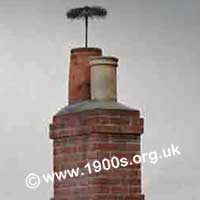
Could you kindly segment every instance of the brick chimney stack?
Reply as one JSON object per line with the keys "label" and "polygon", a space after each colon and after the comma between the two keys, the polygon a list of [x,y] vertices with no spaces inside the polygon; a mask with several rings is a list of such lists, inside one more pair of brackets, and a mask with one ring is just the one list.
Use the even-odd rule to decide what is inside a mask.
{"label": "brick chimney stack", "polygon": [[[94,48],[79,48],[71,50],[71,56],[69,82],[69,104],[56,113],[50,126],[50,137],[53,141],[53,162],[55,172],[79,168],[79,173],[72,178],[69,176],[64,180],[54,180],[54,200],[144,200],[144,195],[142,194],[141,169],[141,165],[132,162],[132,157],[137,154],[140,154],[141,140],[141,135],[143,132],[143,121],[138,110],[132,109],[118,102],[117,101],[117,87],[116,72],[118,64],[118,58],[102,56],[102,49]],[[122,163],[117,167],[108,167],[113,157],[117,157],[120,161],[126,158],[128,164],[125,168]]]}

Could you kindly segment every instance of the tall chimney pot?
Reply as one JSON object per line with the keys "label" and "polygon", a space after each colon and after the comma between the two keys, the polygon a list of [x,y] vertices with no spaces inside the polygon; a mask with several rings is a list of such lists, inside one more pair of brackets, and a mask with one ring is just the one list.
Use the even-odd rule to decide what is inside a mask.
{"label": "tall chimney pot", "polygon": [[71,50],[70,68],[69,77],[69,81],[68,100],[69,104],[72,104],[80,102],[80,101],[89,100],[91,96],[90,93],[90,77],[89,58],[92,56],[101,56],[102,54],[102,50],[98,48],[76,48]]}

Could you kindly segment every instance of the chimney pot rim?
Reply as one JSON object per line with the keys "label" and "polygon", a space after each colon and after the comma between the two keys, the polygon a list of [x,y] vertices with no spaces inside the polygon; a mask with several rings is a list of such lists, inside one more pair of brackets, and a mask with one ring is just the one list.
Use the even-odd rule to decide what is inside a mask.
{"label": "chimney pot rim", "polygon": [[97,66],[105,66],[118,67],[118,61],[119,59],[115,57],[109,56],[90,56],[89,61],[89,65],[90,67]]}
{"label": "chimney pot rim", "polygon": [[96,59],[101,60],[111,60],[117,62],[120,60],[116,57],[114,56],[90,56],[89,61],[96,60]]}
{"label": "chimney pot rim", "polygon": [[85,52],[95,52],[93,51],[98,52],[102,52],[102,49],[95,47],[83,48],[85,47],[77,47],[79,48],[75,48],[71,49],[71,53],[74,54],[72,53]]}

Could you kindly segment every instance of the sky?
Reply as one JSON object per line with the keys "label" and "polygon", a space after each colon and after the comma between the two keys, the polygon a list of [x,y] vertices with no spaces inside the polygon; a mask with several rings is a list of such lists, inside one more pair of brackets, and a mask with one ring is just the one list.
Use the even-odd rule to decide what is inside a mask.
{"label": "sky", "polygon": [[139,109],[145,121],[145,128],[142,140],[142,152],[149,152],[155,150],[160,150],[174,144],[180,147],[181,155],[160,160],[157,164],[145,163],[143,167],[143,190],[148,200],[175,200],[179,199],[186,200],[198,200],[200,195],[200,176],[199,143],[200,83],[200,42],[199,38],[200,32],[200,1],[196,0],[147,0],[126,0],[122,1],[116,0],[76,0],[72,1],[66,0],[0,0],[0,129],[0,199],[8,200],[25,199],[49,199],[52,195],[52,185],[42,184],[38,190],[32,191],[25,186],[24,180],[28,173],[32,172],[42,174],[50,172],[52,165],[52,144],[48,136],[48,127],[53,116],[66,102],[70,49],[84,45],[84,24],[80,21],[71,21],[66,19],[65,13],[71,8],[87,5],[92,6],[99,5],[108,9],[108,17],[104,20],[92,20],[89,24],[89,46],[103,48],[104,55],[119,57],[118,80],[118,100],[123,103],[133,108]]}

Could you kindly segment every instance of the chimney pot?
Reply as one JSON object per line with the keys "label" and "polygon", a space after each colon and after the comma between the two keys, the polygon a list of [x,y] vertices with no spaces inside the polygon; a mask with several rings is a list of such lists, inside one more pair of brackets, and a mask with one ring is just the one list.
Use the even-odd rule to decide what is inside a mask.
{"label": "chimney pot", "polygon": [[117,71],[116,69],[118,65],[118,59],[114,57],[100,56],[96,56],[98,57],[91,57],[89,63],[90,67],[91,81],[91,99],[94,100],[112,100],[116,101],[117,99],[117,86],[116,75]]}
{"label": "chimney pot", "polygon": [[92,56],[101,56],[102,54],[102,50],[98,48],[76,48],[71,50],[70,67],[69,77],[69,81],[68,100],[69,104],[72,104],[80,102],[80,101],[89,100],[91,96],[90,93],[90,77],[89,58]]}

